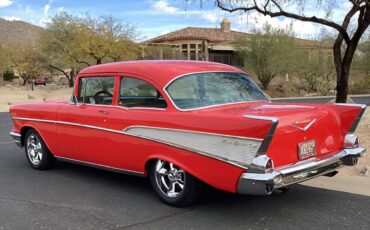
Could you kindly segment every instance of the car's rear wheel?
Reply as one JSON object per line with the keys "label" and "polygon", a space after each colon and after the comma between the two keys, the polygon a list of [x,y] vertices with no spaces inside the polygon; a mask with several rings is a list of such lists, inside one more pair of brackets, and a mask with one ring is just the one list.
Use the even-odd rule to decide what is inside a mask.
{"label": "car's rear wheel", "polygon": [[188,206],[194,203],[200,198],[201,192],[202,182],[171,162],[166,161],[162,160],[158,160],[153,164],[151,165],[150,174],[150,180],[154,190],[160,199],[167,204],[174,206],[180,207],[184,206]]}
{"label": "car's rear wheel", "polygon": [[41,137],[35,130],[31,129],[26,132],[24,142],[26,157],[32,168],[40,170],[44,170],[52,167],[54,164],[55,159],[45,144]]}

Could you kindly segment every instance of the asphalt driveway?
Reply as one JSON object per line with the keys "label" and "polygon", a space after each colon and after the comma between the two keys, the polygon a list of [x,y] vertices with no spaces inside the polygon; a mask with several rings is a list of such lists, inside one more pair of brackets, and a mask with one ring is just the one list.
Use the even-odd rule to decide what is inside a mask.
{"label": "asphalt driveway", "polygon": [[242,196],[225,193],[209,189],[199,204],[190,208],[173,208],[162,204],[151,190],[150,184],[146,179],[114,173],[66,163],[59,162],[54,169],[47,171],[38,171],[31,169],[25,159],[24,152],[13,143],[8,135],[11,125],[8,113],[0,113],[0,229],[370,229],[370,197],[309,187],[300,185],[294,186],[284,194],[276,193],[268,197]]}

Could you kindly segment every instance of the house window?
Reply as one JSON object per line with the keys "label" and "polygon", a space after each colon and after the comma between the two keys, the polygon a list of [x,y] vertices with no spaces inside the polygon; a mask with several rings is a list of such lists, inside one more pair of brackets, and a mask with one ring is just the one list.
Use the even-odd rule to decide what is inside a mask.
{"label": "house window", "polygon": [[187,60],[188,59],[187,56],[187,52],[188,51],[184,50],[182,52],[182,58],[183,60]]}
{"label": "house window", "polygon": [[190,49],[195,49],[196,48],[196,44],[190,44]]}
{"label": "house window", "polygon": [[187,50],[188,44],[182,44],[182,48],[183,50]]}
{"label": "house window", "polygon": [[190,53],[190,60],[196,60],[196,54],[194,50],[193,49]]}

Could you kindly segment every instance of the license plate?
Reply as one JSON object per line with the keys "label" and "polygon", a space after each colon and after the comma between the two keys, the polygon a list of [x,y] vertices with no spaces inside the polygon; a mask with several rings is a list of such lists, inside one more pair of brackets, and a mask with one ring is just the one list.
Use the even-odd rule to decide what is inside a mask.
{"label": "license plate", "polygon": [[303,142],[298,144],[298,155],[300,160],[309,158],[316,155],[316,148],[315,141],[313,140],[305,142]]}

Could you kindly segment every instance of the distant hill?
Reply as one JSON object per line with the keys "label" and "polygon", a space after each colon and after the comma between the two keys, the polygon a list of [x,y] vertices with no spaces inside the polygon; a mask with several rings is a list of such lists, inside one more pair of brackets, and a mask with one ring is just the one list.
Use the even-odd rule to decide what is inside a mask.
{"label": "distant hill", "polygon": [[9,45],[30,42],[35,42],[37,38],[39,33],[43,30],[43,28],[27,23],[23,21],[10,21],[0,18],[0,44]]}

